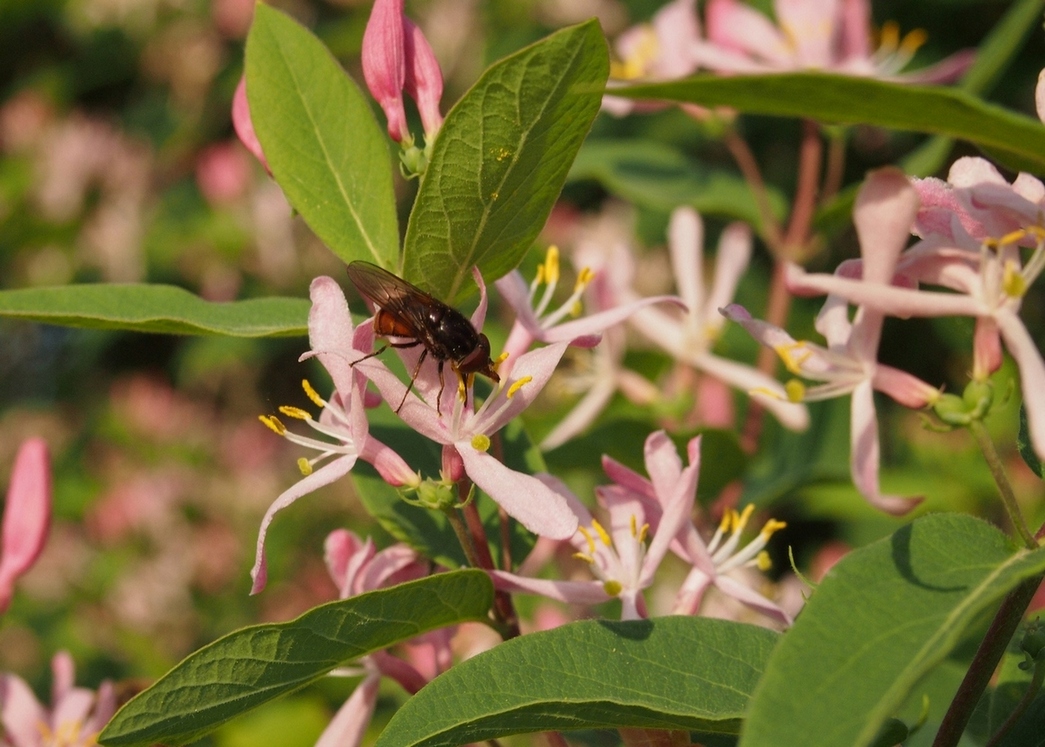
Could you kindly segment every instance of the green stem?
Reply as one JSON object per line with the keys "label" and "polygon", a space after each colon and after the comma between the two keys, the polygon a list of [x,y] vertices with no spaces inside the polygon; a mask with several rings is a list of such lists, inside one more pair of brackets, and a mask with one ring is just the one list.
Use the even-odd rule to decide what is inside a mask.
{"label": "green stem", "polygon": [[988,742],[986,747],[997,747],[1003,738],[1019,720],[1030,706],[1040,690],[1045,679],[1045,662],[1038,660],[1035,664],[1034,673],[1026,691],[1018,704],[1006,720]]}
{"label": "green stem", "polygon": [[993,441],[982,422],[978,420],[972,420],[968,427],[976,440],[998,488],[1004,506],[1013,527],[1028,548],[1033,550],[1038,548],[1038,543],[1026,525],[1016,500],[1015,495]]}
{"label": "green stem", "polygon": [[482,568],[478,552],[472,537],[465,523],[457,509],[450,507],[442,509],[455,533],[460,544],[463,550],[469,565],[475,568]]}

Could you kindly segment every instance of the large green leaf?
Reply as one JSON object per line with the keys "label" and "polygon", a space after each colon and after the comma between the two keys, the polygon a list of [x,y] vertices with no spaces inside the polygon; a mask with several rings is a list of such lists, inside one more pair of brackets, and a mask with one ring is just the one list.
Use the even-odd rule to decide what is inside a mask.
{"label": "large green leaf", "polygon": [[751,113],[809,118],[841,124],[865,124],[949,136],[976,144],[1008,165],[1045,174],[1045,128],[1040,121],[985,102],[963,91],[940,87],[918,86],[819,72],[727,77],[698,76],[674,82],[638,85],[614,90],[614,94],[642,99],[657,99],[696,103],[706,106],[728,106]]}
{"label": "large green leaf", "polygon": [[179,287],[153,284],[84,284],[0,291],[0,316],[73,327],[104,329],[120,329],[140,332],[251,337],[306,335],[310,301],[293,298],[266,298],[229,302],[208,302]]}
{"label": "large green leaf", "polygon": [[764,628],[727,621],[696,617],[668,617],[651,620],[623,622],[584,621],[516,638],[460,664],[431,682],[397,712],[378,740],[377,747],[449,747],[517,733],[608,727],[628,727],[736,733],[751,693],[762,674],[764,664],[779,635]]}
{"label": "large green leaf", "polygon": [[309,684],[343,663],[431,630],[466,621],[483,620],[492,600],[492,586],[486,574],[471,569],[434,575],[430,577],[315,608],[291,622],[253,626],[232,633],[189,656],[149,688],[127,703],[99,736],[102,745],[179,745],[195,740],[230,719],[268,701]]}
{"label": "large green leaf", "polygon": [[[652,140],[616,139],[588,140],[581,149],[569,174],[570,180],[595,179],[611,192],[639,205],[667,212],[681,205],[690,205],[702,213],[723,215],[759,226],[761,219],[754,197],[745,181],[738,176],[721,171],[713,171],[691,161],[682,153],[673,147]],[[769,188],[769,199],[777,218],[783,218],[786,209],[785,200],[779,192]]]}
{"label": "large green leaf", "polygon": [[1020,582],[1045,570],[1045,550],[1016,550],[1004,534],[983,521],[961,514],[939,514],[918,519],[886,538],[852,553],[832,568],[770,658],[765,675],[753,697],[740,744],[754,747],[840,745],[859,747],[870,744],[882,723],[896,712],[916,683],[947,656],[967,631]]}
{"label": "large green leaf", "polygon": [[392,181],[393,165],[386,136],[378,126],[366,98],[316,37],[279,11],[258,2],[246,49],[247,90],[254,127],[272,172],[293,206],[328,247],[347,262],[361,258],[392,269],[397,261],[399,241]]}
{"label": "large green leaf", "polygon": [[564,182],[570,166],[600,107],[603,87],[608,75],[608,55],[605,41],[596,20],[557,32],[493,65],[450,111],[435,143],[432,156],[420,186],[406,233],[402,276],[448,302],[460,300],[471,283],[471,268],[477,265],[488,280],[496,279],[516,266],[542,228]]}

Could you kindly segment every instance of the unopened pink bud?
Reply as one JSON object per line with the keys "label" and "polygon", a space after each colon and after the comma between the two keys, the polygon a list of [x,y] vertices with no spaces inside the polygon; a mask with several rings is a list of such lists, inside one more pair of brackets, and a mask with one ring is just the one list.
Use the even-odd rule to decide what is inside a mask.
{"label": "unopened pink bud", "polygon": [[440,67],[431,47],[420,28],[407,19],[404,18],[406,62],[405,88],[417,104],[426,136],[426,140],[430,141],[440,129],[443,121],[439,106],[443,90],[443,80]]}
{"label": "unopened pink bud", "polygon": [[247,148],[262,164],[268,173],[272,173],[255,132],[250,115],[246,89],[245,76],[242,76],[233,97],[232,112],[232,120],[235,131],[239,139]]}
{"label": "unopened pink bud", "polygon": [[47,445],[42,439],[32,438],[22,444],[16,457],[8,490],[2,523],[2,546],[0,550],[0,613],[9,607],[15,581],[31,567],[38,557],[45,543],[51,518],[52,495],[51,473]]}
{"label": "unopened pink bud", "polygon": [[371,93],[386,115],[389,136],[398,143],[409,135],[402,95],[406,77],[406,64],[404,32],[403,0],[376,0],[364,34],[362,45],[362,64],[364,77]]}

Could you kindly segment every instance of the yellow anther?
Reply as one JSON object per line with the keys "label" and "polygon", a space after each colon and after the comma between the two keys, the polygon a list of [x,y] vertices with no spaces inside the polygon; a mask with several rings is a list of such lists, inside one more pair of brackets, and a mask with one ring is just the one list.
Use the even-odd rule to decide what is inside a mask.
{"label": "yellow anther", "polygon": [[768,553],[763,550],[756,557],[756,564],[759,570],[763,571],[768,571],[772,566],[772,562]]}
{"label": "yellow anther", "polygon": [[302,457],[297,460],[297,465],[300,471],[303,476],[309,476],[312,472],[312,466],[310,462],[306,458]]}
{"label": "yellow anther", "polygon": [[1011,298],[1022,298],[1027,290],[1027,283],[1016,262],[1010,261],[1005,264],[1002,281],[1002,288],[1005,294]]}
{"label": "yellow anther", "polygon": [[579,552],[575,552],[572,557],[576,559],[581,560],[590,564],[594,564],[594,558],[590,555],[585,553]]}
{"label": "yellow anther", "polygon": [[648,523],[644,523],[640,529],[637,539],[639,543],[644,543],[648,537],[650,526]]}
{"label": "yellow anther", "polygon": [[742,531],[746,526],[751,516],[754,512],[755,508],[754,504],[748,504],[738,516],[736,522],[734,531]]}
{"label": "yellow anther", "polygon": [[535,285],[539,285],[545,282],[544,278],[545,274],[544,267],[543,263],[538,265],[534,281]]}
{"label": "yellow anther", "polygon": [[508,389],[506,393],[506,398],[511,399],[519,389],[520,389],[526,384],[532,381],[532,376],[525,376],[512,383],[512,384]]}
{"label": "yellow anther", "polygon": [[579,526],[578,529],[584,537],[587,543],[589,551],[589,554],[593,555],[596,549],[594,540],[590,532],[583,526]]}
{"label": "yellow anther", "polygon": [[656,59],[660,46],[655,32],[650,26],[646,25],[642,27],[642,34],[632,53],[626,59],[611,63],[611,77],[620,80],[631,80],[643,77],[646,73],[652,61]]}
{"label": "yellow anther", "polygon": [[633,513],[630,517],[630,532],[633,537],[637,538],[638,534],[637,520],[635,515]]}
{"label": "yellow anther", "polygon": [[1040,241],[1045,239],[1045,227],[1036,225],[1026,227],[1026,232],[1034,236]]}
{"label": "yellow anther", "polygon": [[923,29],[918,28],[911,31],[905,35],[899,46],[900,50],[909,55],[913,54],[919,48],[927,41],[928,33]]}
{"label": "yellow anther", "polygon": [[471,446],[479,452],[485,452],[489,450],[491,443],[489,437],[483,434],[477,434],[471,438]]}
{"label": "yellow anther", "polygon": [[291,406],[282,406],[278,408],[281,413],[289,417],[300,420],[312,420],[311,415],[303,409]]}
{"label": "yellow anther", "polygon": [[597,534],[604,545],[608,547],[612,547],[612,540],[609,535],[600,523],[596,519],[592,519],[592,527]]}
{"label": "yellow anther", "polygon": [[574,290],[575,293],[582,291],[594,280],[595,275],[590,267],[583,267],[580,271],[576,280]]}
{"label": "yellow anther", "polygon": [[1019,229],[1009,233],[995,240],[998,246],[1003,246],[1009,244],[1013,244],[1017,243],[1027,236],[1028,231],[1023,229]]}
{"label": "yellow anther", "polygon": [[761,531],[761,535],[763,539],[767,539],[770,537],[776,532],[783,529],[787,526],[786,522],[770,519],[766,523]]}
{"label": "yellow anther", "polygon": [[764,387],[757,387],[747,391],[750,396],[760,395],[776,400],[786,400],[791,401],[785,396],[781,396],[780,392]]}
{"label": "yellow anther", "polygon": [[608,580],[603,583],[604,590],[608,596],[615,597],[619,595],[623,589],[622,585],[619,581],[613,580]]}
{"label": "yellow anther", "polygon": [[327,403],[319,395],[315,390],[307,379],[302,379],[302,386],[308,398],[317,406],[321,408],[325,407]]}
{"label": "yellow anther", "polygon": [[285,426],[274,416],[259,415],[259,420],[278,435],[283,436],[286,432]]}
{"label": "yellow anther", "polygon": [[459,398],[463,401],[466,399],[467,388],[464,380],[459,378],[457,389]]}
{"label": "yellow anther", "polygon": [[557,282],[560,276],[560,254],[557,245],[550,245],[547,250],[544,265],[544,282],[550,285]]}
{"label": "yellow anther", "polygon": [[774,349],[788,370],[797,375],[801,375],[801,365],[811,356],[811,352],[807,350],[807,343],[802,341],[775,346]]}
{"label": "yellow anther", "polygon": [[583,305],[579,298],[571,304],[569,312],[571,317],[578,317],[582,314],[583,310]]}
{"label": "yellow anther", "polygon": [[790,379],[784,386],[786,396],[788,401],[794,403],[798,403],[803,401],[806,395],[806,388],[804,384],[797,379]]}
{"label": "yellow anther", "polygon": [[894,21],[885,21],[880,29],[879,40],[879,47],[888,51],[893,51],[899,47],[900,33],[899,25]]}
{"label": "yellow anther", "polygon": [[732,523],[732,515],[736,512],[728,511],[723,514],[719,527],[719,532],[726,533],[730,531],[730,527]]}

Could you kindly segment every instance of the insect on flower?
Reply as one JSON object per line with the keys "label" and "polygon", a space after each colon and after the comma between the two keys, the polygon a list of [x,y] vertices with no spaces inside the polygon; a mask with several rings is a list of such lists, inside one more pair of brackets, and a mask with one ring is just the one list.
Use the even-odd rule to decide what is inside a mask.
{"label": "insect on flower", "polygon": [[490,344],[486,335],[479,333],[463,314],[388,271],[365,261],[354,261],[347,266],[349,278],[360,294],[378,307],[373,324],[375,334],[389,338],[403,338],[405,342],[390,342],[360,360],[379,355],[389,347],[400,348],[424,347],[411,376],[410,384],[396,410],[400,411],[418,375],[421,366],[429,354],[437,361],[440,386],[437,398],[437,414],[439,410],[444,387],[443,366],[448,361],[464,387],[475,373],[480,373],[496,382],[500,380],[490,356]]}

